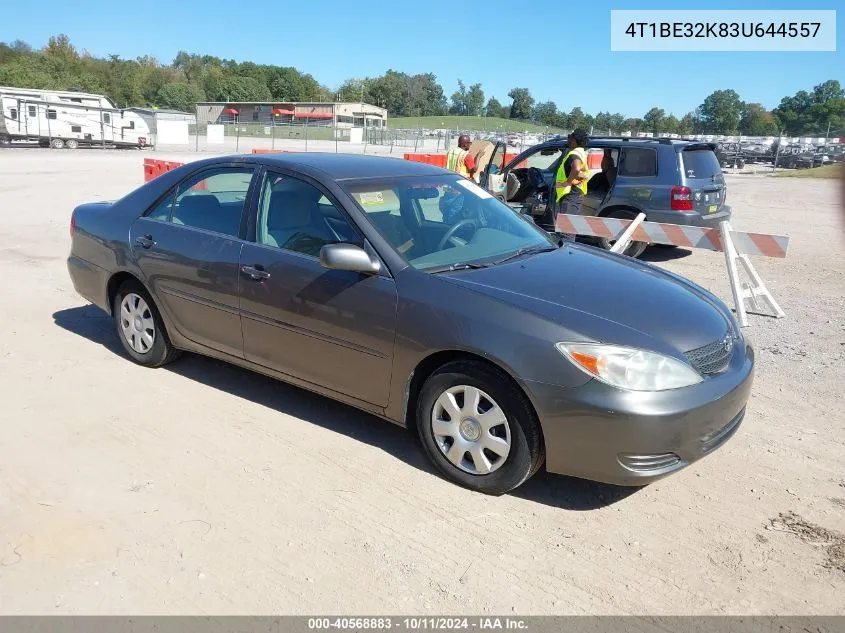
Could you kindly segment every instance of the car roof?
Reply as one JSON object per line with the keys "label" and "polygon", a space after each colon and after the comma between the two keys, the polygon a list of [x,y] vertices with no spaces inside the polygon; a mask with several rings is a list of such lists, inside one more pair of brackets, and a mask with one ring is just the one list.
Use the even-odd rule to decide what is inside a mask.
{"label": "car roof", "polygon": [[251,155],[252,160],[270,167],[275,166],[292,169],[305,173],[326,176],[336,181],[372,178],[388,178],[410,176],[424,176],[452,174],[455,173],[430,164],[393,157],[358,155],[350,154],[290,152],[291,153]]}
{"label": "car roof", "polygon": [[[672,146],[679,150],[691,145],[714,146],[715,144],[704,141],[700,141],[685,139],[679,139],[659,137],[655,138],[631,137],[607,137],[598,136],[589,138],[587,148],[617,147],[621,144],[628,146],[652,146],[657,145]],[[567,138],[560,136],[533,147],[545,148],[543,147],[556,148],[567,144]]]}

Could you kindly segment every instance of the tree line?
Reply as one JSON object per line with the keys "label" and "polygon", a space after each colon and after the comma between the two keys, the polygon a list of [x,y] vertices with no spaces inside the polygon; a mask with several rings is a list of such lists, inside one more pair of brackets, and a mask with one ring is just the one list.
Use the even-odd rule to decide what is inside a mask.
{"label": "tree line", "polygon": [[586,113],[578,106],[567,111],[551,101],[536,102],[528,88],[515,86],[507,95],[511,103],[503,104],[493,96],[487,98],[480,83],[468,85],[461,79],[449,98],[433,73],[411,75],[391,69],[379,77],[347,79],[336,91],[318,82],[315,78],[292,67],[240,62],[180,51],[169,65],[147,56],[128,61],[114,54],[102,59],[76,49],[65,34],[51,37],[46,45],[38,50],[23,42],[0,43],[0,85],[48,89],[72,89],[106,95],[119,107],[136,106],[166,107],[191,112],[198,101],[362,101],[386,108],[392,117],[413,117],[451,115],[499,117],[525,121],[560,129],[583,128],[597,133],[630,131],[660,134],[742,134],[752,136],[824,136],[829,128],[833,136],[845,134],[845,91],[835,79],[785,97],[773,111],[758,103],[745,103],[735,90],[716,90],[694,110],[679,117],[655,106],[638,119],[612,112]]}

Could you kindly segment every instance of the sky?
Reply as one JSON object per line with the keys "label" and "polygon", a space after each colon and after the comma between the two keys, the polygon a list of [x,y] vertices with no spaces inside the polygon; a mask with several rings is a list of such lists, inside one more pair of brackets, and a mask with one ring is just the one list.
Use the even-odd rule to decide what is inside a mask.
{"label": "sky", "polygon": [[[361,3],[336,0],[243,2],[213,0],[140,3],[136,2],[39,0],[37,19],[25,3],[15,2],[6,7],[0,29],[0,41],[22,40],[35,47],[43,46],[51,35],[66,33],[77,48],[102,57],[113,53],[129,59],[148,54],[168,64],[180,50],[231,59],[296,67],[334,90],[347,78],[374,77],[390,69],[412,73],[434,72],[449,97],[461,79],[468,85],[479,82],[486,94],[508,104],[507,92],[514,87],[528,87],[537,102],[552,100],[565,112],[578,105],[586,112],[611,111],[638,118],[655,105],[679,116],[695,109],[715,89],[735,89],[743,100],[775,108],[781,98],[833,78],[845,85],[845,47],[843,22],[844,0],[732,0],[684,1],[638,0],[635,4],[537,0],[530,2],[435,0],[370,0]],[[610,52],[610,9],[837,9],[837,52]]]}

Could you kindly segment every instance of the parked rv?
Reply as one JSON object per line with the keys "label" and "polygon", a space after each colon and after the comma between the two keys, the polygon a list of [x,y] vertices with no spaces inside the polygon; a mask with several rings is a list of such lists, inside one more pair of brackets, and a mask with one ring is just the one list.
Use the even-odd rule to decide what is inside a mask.
{"label": "parked rv", "polygon": [[37,142],[43,147],[74,149],[81,146],[143,147],[152,145],[152,130],[147,121],[136,112],[118,109],[106,96],[70,91],[58,91],[15,88],[0,86],[0,145],[8,145],[13,141],[28,141]]}

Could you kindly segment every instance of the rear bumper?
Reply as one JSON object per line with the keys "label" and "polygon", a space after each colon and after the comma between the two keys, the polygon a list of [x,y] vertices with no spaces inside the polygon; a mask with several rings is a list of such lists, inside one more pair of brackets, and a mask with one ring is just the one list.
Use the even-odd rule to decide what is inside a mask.
{"label": "rear bumper", "polygon": [[546,445],[546,467],[549,472],[570,475],[617,485],[645,485],[681,469],[714,451],[731,438],[743,421],[754,375],[754,352],[749,344],[738,346],[727,372],[693,387],[657,393],[625,392],[594,381],[576,389],[566,389],[545,383],[531,382],[527,385],[538,411]]}
{"label": "rear bumper", "polygon": [[107,295],[107,288],[109,276],[106,270],[81,258],[72,255],[67,258],[68,271],[75,290],[79,295],[107,312],[111,311]]}
{"label": "rear bumper", "polygon": [[712,228],[717,228],[720,222],[730,220],[732,215],[732,207],[728,205],[723,205],[722,209],[717,212],[709,214],[703,214],[698,212],[686,213],[675,211],[653,210],[647,211],[647,221],[688,226],[696,226]]}

